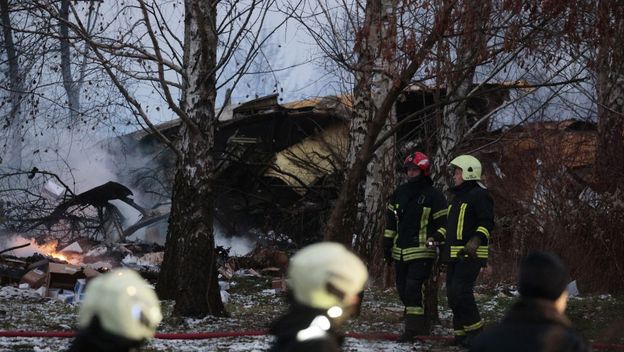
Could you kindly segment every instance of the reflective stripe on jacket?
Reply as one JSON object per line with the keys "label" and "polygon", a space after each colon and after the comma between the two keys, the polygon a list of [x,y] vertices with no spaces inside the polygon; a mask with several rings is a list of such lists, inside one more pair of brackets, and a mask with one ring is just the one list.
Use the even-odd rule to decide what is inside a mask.
{"label": "reflective stripe on jacket", "polygon": [[384,241],[386,246],[392,245],[392,256],[394,260],[406,261],[418,259],[435,258],[436,254],[435,248],[426,248],[426,242],[428,237],[444,236],[447,210],[445,197],[441,192],[432,186],[429,178],[424,177],[417,181],[405,183],[397,187],[390,200],[387,211],[386,228],[384,234]]}
{"label": "reflective stripe on jacket", "polygon": [[477,257],[483,261],[487,260],[489,253],[489,245],[492,231],[494,227],[494,208],[493,201],[488,191],[479,183],[475,181],[467,181],[458,187],[451,189],[455,196],[448,208],[446,235],[446,240],[445,255],[446,259],[454,260],[458,259],[458,254],[473,236],[479,236],[481,245],[477,248]]}

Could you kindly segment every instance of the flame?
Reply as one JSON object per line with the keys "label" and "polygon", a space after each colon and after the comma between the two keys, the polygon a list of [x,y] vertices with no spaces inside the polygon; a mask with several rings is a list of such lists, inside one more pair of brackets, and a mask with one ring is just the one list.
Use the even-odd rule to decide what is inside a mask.
{"label": "flame", "polygon": [[67,252],[60,252],[57,250],[58,246],[58,239],[51,240],[43,244],[39,244],[33,239],[20,236],[12,236],[9,240],[7,248],[22,244],[25,242],[30,242],[30,246],[12,251],[12,254],[19,257],[27,257],[37,253],[73,264],[78,265],[82,263],[83,256],[79,253]]}
{"label": "flame", "polygon": [[37,252],[41,253],[43,255],[52,257],[69,263],[76,264],[80,262],[81,257],[79,254],[63,253],[57,251],[58,240],[54,240],[43,244],[37,244],[33,238],[30,243],[35,247]]}

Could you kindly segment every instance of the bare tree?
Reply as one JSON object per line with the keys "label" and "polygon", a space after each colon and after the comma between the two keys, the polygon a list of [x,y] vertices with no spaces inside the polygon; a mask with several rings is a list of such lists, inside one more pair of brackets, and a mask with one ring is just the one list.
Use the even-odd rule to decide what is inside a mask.
{"label": "bare tree", "polygon": [[7,56],[7,61],[9,82],[8,86],[9,96],[9,112],[5,118],[4,129],[8,131],[8,137],[5,141],[4,145],[8,150],[8,159],[5,163],[9,168],[17,170],[21,168],[22,162],[22,117],[22,101],[25,95],[21,79],[19,53],[15,45],[13,37],[13,27],[11,23],[10,8],[8,0],[0,0],[0,13],[3,32],[3,46]]}
{"label": "bare tree", "polygon": [[[486,100],[492,89],[490,83],[509,81],[508,87],[522,87],[511,82],[521,80],[539,65],[550,60],[544,53],[551,52],[542,41],[552,29],[552,23],[562,15],[563,8],[531,1],[512,3],[484,1],[477,4],[467,1],[429,2],[399,2],[368,1],[345,5],[344,17],[328,15],[330,6],[321,7],[319,11],[325,23],[309,29],[324,53],[343,70],[352,74],[356,83],[353,88],[353,112],[351,117],[346,173],[344,184],[325,230],[325,238],[351,244],[353,234],[357,234],[356,248],[368,259],[373,271],[379,267],[368,250],[382,231],[376,227],[383,224],[374,220],[383,212],[384,192],[374,187],[383,184],[391,187],[395,179],[392,173],[375,173],[389,165],[377,157],[381,154],[396,160],[393,139],[397,131],[409,121],[419,119],[416,129],[431,124],[435,126],[430,136],[415,132],[421,138],[412,145],[434,155],[434,175],[438,184],[446,186],[446,166],[453,155],[467,150],[491,145],[491,139],[474,142],[474,138],[488,127],[490,119],[499,107],[489,107],[490,111],[477,111],[470,103],[476,99]],[[393,120],[394,104],[404,88],[410,84],[425,86],[432,83],[439,88],[436,104],[411,114],[398,123]],[[437,270],[428,287],[427,313],[437,318]],[[533,88],[542,85],[565,85],[575,80],[559,82],[553,81],[558,75],[558,65],[550,74],[532,79]],[[372,227],[359,223],[358,219],[369,219]],[[516,99],[509,99],[500,109],[513,104]],[[377,199],[371,203],[364,195],[374,195]],[[389,77],[391,82],[387,84],[378,77]],[[357,43],[351,52],[349,43]],[[558,64],[566,66],[562,59]],[[391,34],[398,30],[396,37]]]}
{"label": "bare tree", "polygon": [[[108,34],[101,30],[96,34],[90,33],[84,11],[69,3],[70,16],[65,16],[61,10],[42,1],[38,6],[68,28],[70,37],[74,36],[87,43],[88,49],[80,51],[105,71],[141,124],[154,133],[176,154],[177,160],[165,256],[157,288],[160,297],[176,299],[174,313],[187,316],[221,315],[225,313],[220,297],[214,251],[213,221],[214,203],[214,136],[218,113],[215,104],[218,89],[225,86],[234,87],[248,69],[265,41],[283,23],[284,19],[269,25],[268,14],[275,1],[225,2],[211,2],[192,0],[164,5],[137,0],[136,3],[113,5],[107,10],[113,15],[107,26],[113,26],[118,18],[130,21],[129,27],[122,26],[120,21],[116,30]],[[130,82],[145,82],[156,90],[166,105],[180,121],[179,135],[174,139],[167,138],[157,127],[153,117],[160,110],[138,98]],[[181,40],[169,18],[169,11],[177,11],[184,14],[184,36]]]}
{"label": "bare tree", "polygon": [[[467,109],[468,99],[473,86],[474,75],[478,65],[483,62],[487,53],[487,26],[490,19],[491,1],[480,1],[478,5],[468,2],[462,2],[460,11],[461,15],[455,31],[462,34],[450,40],[455,39],[456,49],[452,53],[443,49],[449,56],[453,55],[455,60],[448,56],[447,60],[452,60],[452,65],[443,65],[447,70],[446,99],[451,102],[443,106],[443,113],[438,135],[438,146],[433,159],[434,175],[439,184],[446,184],[444,177],[445,166],[460,143],[465,138],[470,126],[467,117],[468,113]],[[448,42],[443,44],[441,48],[448,48]]]}
{"label": "bare tree", "polygon": [[616,2],[610,1],[599,1],[594,5],[595,21],[595,28],[597,28],[597,39],[595,43],[597,55],[595,65],[595,69],[597,74],[596,85],[598,99],[598,146],[596,158],[596,171],[603,189],[613,191],[618,188],[622,190],[624,185],[624,139],[624,54],[619,48],[619,40],[624,34],[624,8]]}
{"label": "bare tree", "polygon": [[[356,76],[356,83],[353,93],[353,115],[350,121],[347,169],[355,164],[357,154],[364,143],[368,123],[373,118],[376,111],[382,107],[384,99],[391,88],[395,62],[397,41],[396,34],[396,17],[397,5],[395,1],[368,1],[366,5],[364,26],[354,49],[358,57]],[[386,181],[395,179],[394,139],[389,138],[375,150],[372,160],[367,166],[365,181],[361,185],[362,190],[358,192],[358,205],[357,224],[354,232],[356,236],[354,245],[357,251],[372,263],[375,255],[379,255],[378,234],[383,232],[385,221],[384,211],[389,194],[395,183]],[[391,109],[381,131],[387,131],[393,127],[396,122],[395,110]]]}
{"label": "bare tree", "polygon": [[[381,89],[377,99],[363,91],[362,96],[371,99],[369,103],[360,105],[363,109],[366,105],[373,110],[365,113],[362,108],[361,113],[366,116],[362,126],[353,128],[364,129],[363,138],[355,142],[352,149],[359,145],[359,151],[355,153],[351,165],[348,169],[342,189],[324,232],[324,238],[350,244],[352,235],[358,228],[356,210],[360,185],[366,177],[367,166],[373,157],[378,137],[384,126],[396,100],[402,91],[411,81],[415,73],[423,66],[430,50],[442,36],[448,24],[452,2],[444,2],[440,7],[425,13],[422,17],[430,19],[431,29],[413,33],[404,41],[405,45],[398,45],[402,53],[400,63],[395,66],[387,64],[392,58],[392,34],[395,29],[391,19],[395,4],[391,2],[382,3],[378,2],[368,5],[369,21],[362,26],[356,25],[360,22],[357,16],[346,17],[352,33],[359,33],[366,39],[360,47],[362,56],[360,62],[363,69],[360,77],[364,78],[369,71],[379,69],[379,77],[385,76],[390,78],[377,79],[369,77],[371,81],[365,84],[365,80],[361,80],[362,89],[373,82]],[[332,36],[328,36],[312,28],[312,32],[316,34],[317,43],[324,45],[324,51],[339,62],[342,67],[351,72],[358,72],[357,59],[344,50],[346,44],[339,42],[331,42]],[[373,38],[389,40],[388,47],[376,47]],[[324,30],[335,34],[338,23],[330,22]],[[391,67],[396,67],[392,72],[383,70]],[[421,45],[415,45],[416,41],[420,41]],[[346,13],[352,12],[348,7]],[[359,2],[353,6],[358,7]]]}

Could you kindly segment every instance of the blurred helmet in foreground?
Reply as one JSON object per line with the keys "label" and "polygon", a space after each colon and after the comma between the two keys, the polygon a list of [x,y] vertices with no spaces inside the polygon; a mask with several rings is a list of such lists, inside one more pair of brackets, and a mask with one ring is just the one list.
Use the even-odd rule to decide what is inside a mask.
{"label": "blurred helmet in foreground", "polygon": [[117,269],[91,280],[86,288],[85,297],[80,309],[79,318],[79,328],[86,328],[90,325],[94,317],[98,318],[103,329],[112,334],[138,341],[154,337],[156,328],[162,319],[159,299],[154,291],[140,275],[130,269]]}
{"label": "blurred helmet in foreground", "polygon": [[294,255],[291,260],[288,271],[288,284],[292,291],[295,300],[302,304],[316,308],[323,309],[334,307],[347,307],[359,301],[358,295],[363,289],[368,277],[368,273],[365,265],[358,257],[341,244],[332,242],[322,242],[305,247]]}

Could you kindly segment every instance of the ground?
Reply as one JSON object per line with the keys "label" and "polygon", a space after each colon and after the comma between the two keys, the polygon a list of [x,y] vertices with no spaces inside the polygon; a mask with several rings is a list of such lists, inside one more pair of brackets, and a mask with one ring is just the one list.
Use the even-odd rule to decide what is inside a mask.
{"label": "ground", "polygon": [[[162,333],[181,332],[233,332],[262,330],[286,308],[285,297],[271,289],[271,282],[269,277],[236,276],[231,283],[229,300],[226,306],[231,316],[227,318],[184,319],[171,316],[172,302],[163,301],[164,320],[157,330]],[[40,297],[33,290],[22,290],[9,286],[0,287],[0,330],[53,331],[66,331],[75,329],[78,305]],[[587,296],[571,298],[569,305],[569,316],[582,334],[591,341],[624,344],[621,322],[624,305],[624,297],[607,295]],[[345,330],[360,333],[400,333],[402,307],[393,289],[367,288],[361,315],[346,325]],[[152,340],[143,351],[264,351],[270,346],[271,336],[238,337],[196,340]],[[461,349],[448,347],[441,341],[400,344],[392,341],[346,338],[344,351],[461,351]],[[485,320],[490,323],[500,319],[515,297],[516,292],[509,286],[489,287],[481,284],[477,289],[477,299]],[[0,351],[57,351],[67,349],[71,339],[51,338],[4,338],[0,339]],[[435,325],[434,335],[451,335],[450,322],[451,316],[441,291],[440,324]]]}

